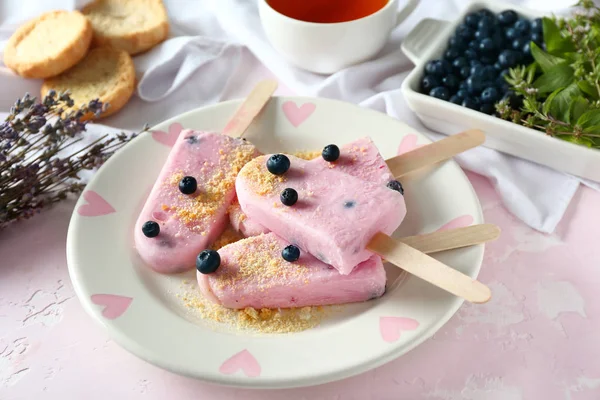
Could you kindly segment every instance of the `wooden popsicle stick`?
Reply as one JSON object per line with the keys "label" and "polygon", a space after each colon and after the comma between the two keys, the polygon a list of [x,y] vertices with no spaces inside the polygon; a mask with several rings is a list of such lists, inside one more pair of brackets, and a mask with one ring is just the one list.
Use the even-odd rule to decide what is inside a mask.
{"label": "wooden popsicle stick", "polygon": [[469,149],[479,146],[485,142],[485,135],[481,130],[475,129],[471,129],[448,137],[386,160],[387,165],[395,177],[398,178],[409,173],[430,165],[446,160]]}
{"label": "wooden popsicle stick", "polygon": [[493,224],[479,224],[444,231],[405,237],[398,239],[403,243],[423,253],[427,254],[476,245],[492,241],[498,238],[500,234],[500,228]]}
{"label": "wooden popsicle stick", "polygon": [[475,303],[484,303],[490,300],[491,296],[491,292],[489,288],[480,282],[456,270],[409,246],[382,233],[377,233],[366,247],[371,251],[379,255],[398,267],[430,283],[470,302]]}
{"label": "wooden popsicle stick", "polygon": [[253,121],[269,100],[277,88],[278,84],[275,80],[263,80],[256,85],[237,110],[226,126],[223,130],[223,134],[234,137],[242,137]]}

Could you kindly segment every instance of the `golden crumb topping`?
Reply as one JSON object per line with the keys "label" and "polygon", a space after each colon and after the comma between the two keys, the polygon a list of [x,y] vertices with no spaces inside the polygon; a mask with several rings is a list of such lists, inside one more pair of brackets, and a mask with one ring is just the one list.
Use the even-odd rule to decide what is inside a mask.
{"label": "golden crumb topping", "polygon": [[260,195],[265,195],[271,193],[275,188],[278,182],[281,183],[286,181],[285,175],[278,176],[269,172],[266,167],[266,157],[258,157],[247,163],[245,168],[241,171],[240,176],[244,178],[253,188],[254,192]]}

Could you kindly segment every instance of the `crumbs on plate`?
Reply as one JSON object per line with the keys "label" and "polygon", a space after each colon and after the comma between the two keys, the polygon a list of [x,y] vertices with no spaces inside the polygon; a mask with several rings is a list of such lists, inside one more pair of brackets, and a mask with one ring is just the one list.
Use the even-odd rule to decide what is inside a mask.
{"label": "crumbs on plate", "polygon": [[285,309],[271,309],[265,308],[261,309],[247,308],[238,310],[226,308],[220,305],[215,304],[204,298],[197,288],[195,281],[184,281],[182,285],[183,292],[177,296],[189,310],[199,314],[203,319],[225,324],[241,331],[252,331],[262,333],[289,333],[302,331],[316,327],[327,313],[327,307],[309,307]]}

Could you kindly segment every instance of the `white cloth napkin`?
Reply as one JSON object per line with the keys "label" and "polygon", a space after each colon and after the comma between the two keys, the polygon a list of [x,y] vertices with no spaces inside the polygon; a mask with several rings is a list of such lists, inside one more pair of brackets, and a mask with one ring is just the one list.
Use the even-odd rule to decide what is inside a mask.
{"label": "white cloth napkin", "polygon": [[[407,123],[436,140],[444,136],[425,129],[405,104],[399,89],[402,81],[413,66],[400,49],[400,43],[410,29],[423,17],[453,19],[469,1],[440,2],[433,0],[423,0],[415,12],[393,32],[387,45],[377,58],[328,76],[314,74],[289,66],[270,45],[262,31],[255,0],[165,0],[172,28],[169,39],[150,51],[134,58],[139,76],[137,97],[123,110],[103,122],[120,129],[137,129],[147,122],[153,124],[182,112],[227,98],[244,86],[249,77],[264,65],[285,85],[299,95],[315,96],[340,99],[384,112]],[[456,158],[462,167],[488,177],[502,198],[507,209],[530,226],[543,232],[552,232],[562,217],[580,183],[579,179],[538,165],[484,148],[469,150]],[[29,0],[25,8],[21,0],[1,0],[0,5],[0,49],[19,23],[44,11],[57,8],[74,9],[88,2],[84,0]],[[22,80],[5,71],[0,76],[0,112],[7,111],[14,100],[25,92],[39,93],[39,82]],[[540,10],[561,11],[571,4],[572,0],[529,0],[516,3]],[[600,185],[592,182],[583,182],[599,190]]]}

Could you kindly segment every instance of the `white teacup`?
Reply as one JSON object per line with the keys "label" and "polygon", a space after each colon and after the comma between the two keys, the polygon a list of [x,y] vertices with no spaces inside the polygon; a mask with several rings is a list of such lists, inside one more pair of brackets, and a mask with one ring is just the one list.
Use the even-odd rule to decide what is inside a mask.
{"label": "white teacup", "polygon": [[418,4],[420,0],[407,0],[407,4],[401,11],[397,11],[399,0],[389,0],[385,6],[371,15],[355,20],[337,23],[320,23],[306,22],[288,17],[280,13],[271,7],[266,0],[259,0],[259,12],[263,28],[268,38],[276,50],[282,54],[290,63],[309,71],[322,74],[331,74],[347,67],[369,59],[378,53],[384,46],[392,30],[409,16]]}

